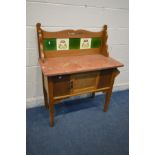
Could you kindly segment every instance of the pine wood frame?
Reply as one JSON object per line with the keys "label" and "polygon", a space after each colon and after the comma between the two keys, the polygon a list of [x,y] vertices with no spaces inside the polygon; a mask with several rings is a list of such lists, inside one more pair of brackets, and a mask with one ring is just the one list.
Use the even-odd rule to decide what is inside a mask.
{"label": "pine wood frame", "polygon": [[[47,109],[48,107],[50,114],[50,124],[52,128],[54,125],[54,104],[58,103],[63,99],[73,96],[82,94],[87,93],[92,93],[93,98],[95,96],[95,92],[102,92],[106,93],[106,97],[104,107],[104,111],[105,113],[108,109],[109,104],[115,77],[120,73],[116,66],[112,68],[107,70],[91,71],[84,73],[76,73],[67,75],[47,76],[42,73],[43,92],[44,96],[44,102]],[[42,29],[40,23],[37,23],[36,26],[37,32],[38,42],[39,60],[42,62],[46,61],[46,58],[64,57],[71,56],[88,55],[97,54],[101,54],[105,56],[105,57],[109,57],[107,42],[108,35],[107,34],[107,25],[104,25],[103,30],[100,32],[92,32],[84,30],[66,30],[55,32],[48,32]],[[79,49],[81,50],[72,50],[57,52],[45,52],[43,49],[43,39],[46,38],[74,38],[74,37],[78,38],[97,37],[101,37],[103,41],[101,46],[102,47],[93,49],[85,50]],[[79,80],[79,84],[80,84],[81,88],[84,87],[82,83],[80,81],[83,77],[86,77],[86,82],[91,85],[91,82],[94,81],[92,74],[94,74],[95,71],[95,82],[94,87],[83,88],[83,89],[76,90],[76,92],[72,90],[75,80]],[[60,89],[59,84],[61,84],[57,81],[61,82],[66,79],[68,78],[69,86],[69,91],[68,95],[67,93],[63,95],[63,90],[67,90],[68,85],[64,82],[62,86],[62,90],[61,95],[56,96],[53,95],[57,93],[59,94],[58,92],[54,93],[55,89]],[[92,75],[92,79],[90,78]]]}

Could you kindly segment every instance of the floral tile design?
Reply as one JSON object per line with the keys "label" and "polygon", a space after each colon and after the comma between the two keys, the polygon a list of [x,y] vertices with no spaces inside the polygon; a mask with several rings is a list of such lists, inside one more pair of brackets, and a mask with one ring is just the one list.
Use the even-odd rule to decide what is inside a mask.
{"label": "floral tile design", "polygon": [[87,49],[91,48],[91,38],[81,38],[80,43],[80,49]]}
{"label": "floral tile design", "polygon": [[57,50],[69,50],[69,38],[61,38],[63,39],[60,38],[58,39],[56,39],[57,45]]}
{"label": "floral tile design", "polygon": [[96,48],[100,48],[102,44],[102,41],[100,37],[95,37],[93,38],[45,38],[43,41],[44,50],[48,52],[49,51],[65,50],[84,49]]}

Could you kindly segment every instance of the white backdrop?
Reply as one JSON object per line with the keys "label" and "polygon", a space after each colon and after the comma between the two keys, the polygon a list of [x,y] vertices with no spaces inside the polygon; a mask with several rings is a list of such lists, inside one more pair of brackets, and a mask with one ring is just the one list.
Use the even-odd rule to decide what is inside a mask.
{"label": "white backdrop", "polygon": [[129,37],[128,32],[129,28],[128,17],[129,11],[128,4],[128,0],[74,0],[27,0],[27,5],[26,7],[27,11],[26,16],[27,20],[26,25],[26,33],[27,37],[26,42],[26,68],[27,74],[26,89],[26,95],[27,107],[31,107],[36,106],[43,104],[43,100],[42,85],[40,67],[39,69],[38,62],[37,39],[35,25],[38,22],[40,22],[44,28],[48,30],[53,31],[71,28],[72,29],[85,29],[95,31],[101,30],[104,24],[108,24],[108,32],[109,36],[108,40],[110,57],[111,56],[121,61],[125,66],[122,68],[120,68],[121,73],[117,78],[114,86],[114,90],[122,90],[128,88],[129,80],[129,64],[128,66],[129,61],[128,57],[129,53]]}

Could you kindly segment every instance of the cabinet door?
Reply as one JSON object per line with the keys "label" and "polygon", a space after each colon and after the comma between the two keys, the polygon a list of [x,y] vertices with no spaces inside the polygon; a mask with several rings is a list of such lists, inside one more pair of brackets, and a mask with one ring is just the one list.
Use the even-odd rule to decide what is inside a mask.
{"label": "cabinet door", "polygon": [[83,73],[73,74],[71,77],[71,82],[73,86],[72,87],[72,93],[84,92],[95,89],[96,87],[96,80],[98,72],[94,71],[96,72],[89,72]]}
{"label": "cabinet door", "polygon": [[111,86],[111,82],[113,70],[111,69],[107,69],[109,70],[104,70],[100,72],[99,80],[98,84],[98,88],[110,87]]}
{"label": "cabinet door", "polygon": [[59,96],[61,96],[70,94],[70,76],[68,75],[63,75],[61,76],[56,76],[52,78],[53,82],[53,95],[54,97]]}

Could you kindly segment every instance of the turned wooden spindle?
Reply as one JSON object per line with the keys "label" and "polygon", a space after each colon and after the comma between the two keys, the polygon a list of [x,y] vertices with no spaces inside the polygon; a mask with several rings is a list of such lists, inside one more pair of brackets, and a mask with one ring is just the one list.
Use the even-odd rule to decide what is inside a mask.
{"label": "turned wooden spindle", "polygon": [[43,36],[42,35],[41,24],[39,23],[36,24],[37,30],[38,42],[39,56],[39,57],[42,61],[43,63],[45,61],[45,57],[43,49]]}

